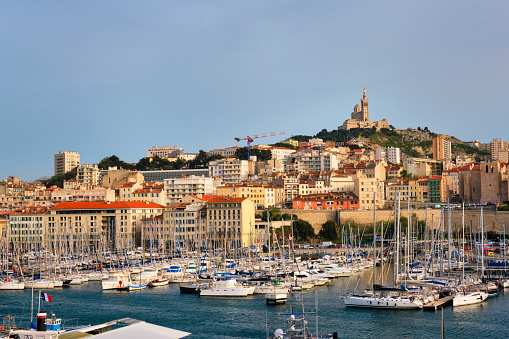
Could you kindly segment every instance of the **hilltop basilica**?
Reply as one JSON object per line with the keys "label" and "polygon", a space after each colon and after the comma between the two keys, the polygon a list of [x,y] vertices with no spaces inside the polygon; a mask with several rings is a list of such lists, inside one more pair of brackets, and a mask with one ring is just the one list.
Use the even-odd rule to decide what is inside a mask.
{"label": "hilltop basilica", "polygon": [[366,96],[366,89],[364,89],[363,97],[361,101],[361,105],[356,104],[352,113],[351,114],[351,119],[347,119],[343,124],[343,125],[338,127],[339,130],[348,130],[354,128],[370,128],[374,127],[378,130],[385,128],[391,128],[388,123],[386,118],[382,120],[373,122],[369,121],[369,117],[368,104],[369,100]]}

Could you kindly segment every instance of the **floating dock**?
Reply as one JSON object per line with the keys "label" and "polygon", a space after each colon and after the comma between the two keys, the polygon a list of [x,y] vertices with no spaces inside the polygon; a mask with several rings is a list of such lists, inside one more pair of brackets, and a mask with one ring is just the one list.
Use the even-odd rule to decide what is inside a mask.
{"label": "floating dock", "polygon": [[436,311],[439,307],[443,307],[452,305],[452,302],[453,296],[447,296],[427,304],[423,306],[423,310],[432,311]]}

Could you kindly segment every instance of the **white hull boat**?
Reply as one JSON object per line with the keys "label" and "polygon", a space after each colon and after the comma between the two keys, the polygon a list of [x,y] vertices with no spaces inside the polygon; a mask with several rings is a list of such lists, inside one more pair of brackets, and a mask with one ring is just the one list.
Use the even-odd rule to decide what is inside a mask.
{"label": "white hull boat", "polygon": [[460,292],[453,297],[453,307],[475,304],[480,303],[486,300],[488,296],[488,294],[484,292],[477,291],[473,292]]}
{"label": "white hull boat", "polygon": [[111,272],[107,280],[103,280],[102,283],[102,290],[122,289],[126,289],[129,287],[130,283],[129,275],[128,273],[120,272]]}
{"label": "white hull boat", "polygon": [[349,307],[372,308],[397,309],[420,309],[423,305],[421,301],[416,299],[412,297],[398,297],[392,296],[382,297],[372,296],[352,295],[345,298],[345,306]]}
{"label": "white hull boat", "polygon": [[200,296],[226,297],[246,297],[252,290],[251,288],[243,286],[238,286],[235,279],[228,280],[223,280],[214,282],[209,288],[205,288],[200,290]]}
{"label": "white hull boat", "polygon": [[7,281],[5,282],[0,282],[0,290],[21,290],[25,288],[25,283],[16,281]]}

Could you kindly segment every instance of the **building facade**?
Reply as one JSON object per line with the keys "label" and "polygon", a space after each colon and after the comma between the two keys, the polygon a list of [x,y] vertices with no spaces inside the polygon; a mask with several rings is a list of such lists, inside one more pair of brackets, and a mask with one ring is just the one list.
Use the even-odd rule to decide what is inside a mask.
{"label": "building facade", "polygon": [[70,171],[74,168],[80,166],[80,156],[78,152],[60,151],[59,153],[54,155],[54,169],[55,175],[62,175]]}

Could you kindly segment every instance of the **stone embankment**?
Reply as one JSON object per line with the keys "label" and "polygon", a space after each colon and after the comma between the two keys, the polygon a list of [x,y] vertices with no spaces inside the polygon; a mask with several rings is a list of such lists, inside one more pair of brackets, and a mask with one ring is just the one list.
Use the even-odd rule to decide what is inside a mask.
{"label": "stone embankment", "polygon": [[[289,213],[297,215],[299,219],[309,221],[317,233],[326,221],[331,220],[339,224],[342,223],[354,222],[359,225],[369,226],[373,224],[373,211],[343,211],[321,210],[316,211],[304,210],[285,210],[285,213]],[[503,233],[504,224],[509,231],[509,212],[505,211],[483,211],[484,226],[485,232],[492,231]],[[411,209],[412,218],[416,218],[421,221],[427,219],[429,226],[434,225],[435,229],[439,225],[441,214],[441,209]],[[481,210],[467,210],[464,217],[466,229],[469,229],[471,224],[473,231],[477,232],[480,228],[480,224]],[[451,210],[451,224],[453,230],[462,228],[462,210]],[[394,220],[394,210],[376,210],[376,222],[382,221],[386,222]],[[402,217],[408,217],[408,210],[402,209],[400,213]],[[445,221],[447,226],[448,216],[448,212],[445,210]]]}

